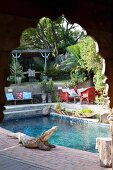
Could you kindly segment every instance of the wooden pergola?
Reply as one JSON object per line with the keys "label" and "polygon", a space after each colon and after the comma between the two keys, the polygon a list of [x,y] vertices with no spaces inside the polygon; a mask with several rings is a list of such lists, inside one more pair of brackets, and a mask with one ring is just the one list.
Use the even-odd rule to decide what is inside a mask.
{"label": "wooden pergola", "polygon": [[23,53],[40,53],[44,59],[44,70],[46,73],[47,65],[47,60],[49,56],[52,51],[52,49],[41,49],[33,50],[27,49],[29,50],[25,49],[27,50],[22,50],[16,49],[12,51],[11,54],[15,57],[16,61],[17,61],[17,60],[21,55]]}
{"label": "wooden pergola", "polygon": [[[17,62],[18,58],[20,58],[20,57],[23,52],[24,54],[27,53],[32,53],[30,54],[36,53],[37,55],[39,52],[44,59],[44,71],[46,74],[47,66],[47,60],[49,56],[49,55],[52,51],[52,49],[43,49],[33,50],[27,49],[29,50],[25,49],[27,50],[14,49],[16,50],[11,51],[12,56],[15,58],[15,62]],[[16,75],[15,77],[15,84],[16,82]],[[16,73],[16,70],[15,71]]]}

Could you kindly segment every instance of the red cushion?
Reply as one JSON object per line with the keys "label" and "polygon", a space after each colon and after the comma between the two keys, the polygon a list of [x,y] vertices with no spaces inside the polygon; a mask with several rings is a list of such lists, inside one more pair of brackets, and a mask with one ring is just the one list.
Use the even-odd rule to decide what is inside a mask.
{"label": "red cushion", "polygon": [[21,92],[16,92],[16,99],[23,99],[23,93]]}

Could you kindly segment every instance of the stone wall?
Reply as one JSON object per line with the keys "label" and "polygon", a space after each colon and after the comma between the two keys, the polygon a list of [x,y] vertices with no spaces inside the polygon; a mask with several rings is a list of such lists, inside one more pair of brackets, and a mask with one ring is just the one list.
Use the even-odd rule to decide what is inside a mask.
{"label": "stone wall", "polygon": [[30,85],[24,85],[26,86],[22,85],[21,86],[15,85],[17,86],[13,85],[9,87],[6,87],[5,90],[6,93],[8,90],[8,89],[12,89],[13,91],[13,93],[27,91],[28,92],[32,92],[32,94],[42,93],[41,92],[40,85],[32,85],[28,84]]}
{"label": "stone wall", "polygon": [[[8,92],[8,89],[12,89],[14,93],[18,92],[29,91],[27,92],[32,92],[33,95],[39,93],[41,93],[41,88],[40,83],[37,82],[37,84],[30,84],[30,83],[26,85],[10,85],[9,87],[5,87],[5,92]],[[54,83],[54,92],[57,93],[58,92],[58,88],[59,86],[63,88],[65,88],[65,83]]]}

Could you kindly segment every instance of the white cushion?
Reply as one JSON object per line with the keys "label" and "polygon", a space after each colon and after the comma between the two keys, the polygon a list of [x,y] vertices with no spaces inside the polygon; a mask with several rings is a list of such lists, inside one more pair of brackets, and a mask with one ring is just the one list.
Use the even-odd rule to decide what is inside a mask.
{"label": "white cushion", "polygon": [[63,88],[59,86],[58,89],[59,90],[61,90]]}
{"label": "white cushion", "polygon": [[79,89],[78,90],[78,91],[79,96],[81,92],[87,89],[88,88],[81,88]]}
{"label": "white cushion", "polygon": [[68,88],[66,89],[62,89],[62,92],[68,92],[69,89]]}
{"label": "white cushion", "polygon": [[74,89],[69,89],[68,92],[70,96],[74,96],[77,95],[77,94]]}

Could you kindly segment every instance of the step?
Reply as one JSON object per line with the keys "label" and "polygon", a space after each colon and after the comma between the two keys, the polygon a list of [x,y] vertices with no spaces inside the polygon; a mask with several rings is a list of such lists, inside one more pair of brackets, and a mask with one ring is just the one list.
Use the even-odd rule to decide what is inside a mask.
{"label": "step", "polygon": [[40,115],[42,114],[42,110],[40,109],[27,109],[29,110],[25,110],[13,111],[10,112],[9,110],[8,112],[6,111],[4,112],[4,116],[5,118],[3,119],[6,119],[4,120],[9,119],[23,118],[26,117],[24,118],[29,117]]}
{"label": "step", "polygon": [[24,110],[28,109],[26,110],[35,109],[42,109],[47,106],[54,106],[54,103],[42,103],[38,104],[29,104],[17,105],[5,106],[6,110],[5,111],[9,112],[14,111],[18,111],[21,110],[19,111]]}

